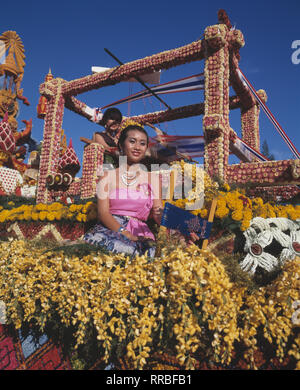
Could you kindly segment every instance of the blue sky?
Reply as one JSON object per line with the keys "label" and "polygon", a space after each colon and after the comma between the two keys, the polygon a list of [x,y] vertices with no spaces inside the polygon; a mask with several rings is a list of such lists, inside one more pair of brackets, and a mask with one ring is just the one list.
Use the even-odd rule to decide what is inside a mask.
{"label": "blue sky", "polygon": [[[54,76],[68,80],[72,80],[90,74],[92,66],[112,67],[118,65],[103,49],[107,48],[123,62],[131,61],[193,42],[202,36],[206,27],[217,23],[217,11],[222,8],[226,10],[233,25],[243,33],[246,44],[240,51],[241,56],[240,67],[256,89],[264,89],[268,96],[267,105],[290,138],[296,147],[300,150],[299,134],[300,88],[300,65],[292,64],[292,42],[300,39],[300,29],[299,25],[300,5],[299,0],[269,1],[254,0],[250,2],[237,1],[163,0],[142,1],[130,0],[101,1],[91,0],[80,1],[52,0],[51,2],[8,0],[1,7],[1,33],[8,30],[14,30],[19,34],[25,47],[26,64],[22,87],[31,105],[27,107],[21,103],[18,119],[20,130],[23,126],[22,119],[33,119],[32,137],[39,141],[43,138],[43,120],[37,118],[36,112],[39,96],[39,87],[50,67]],[[101,107],[144,88],[136,83],[122,83],[115,86],[105,88],[79,95],[78,98],[91,107]],[[73,144],[81,161],[84,144],[78,140],[80,136],[92,137],[93,132],[102,128],[65,109],[63,126],[68,140],[72,138]],[[277,159],[293,158],[289,149],[265,115],[260,113],[261,140],[267,139],[270,150]],[[183,119],[162,124],[159,127],[170,134],[183,135],[202,135],[202,116],[193,118]],[[204,68],[204,60],[162,71],[161,83],[202,72]],[[135,102],[118,106],[124,115],[137,115],[163,109],[159,102],[152,98],[145,101]],[[204,98],[202,91],[160,96],[172,107],[202,102]],[[240,135],[240,112],[236,110],[230,113],[231,127]]]}

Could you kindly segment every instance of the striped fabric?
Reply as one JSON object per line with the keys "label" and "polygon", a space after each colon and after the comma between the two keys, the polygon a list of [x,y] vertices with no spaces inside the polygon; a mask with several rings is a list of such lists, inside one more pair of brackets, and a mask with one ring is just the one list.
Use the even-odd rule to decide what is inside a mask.
{"label": "striped fabric", "polygon": [[[167,135],[163,134],[155,137],[151,139],[152,143],[157,142],[167,145],[169,147],[175,147],[178,152],[182,154],[187,155],[191,158],[204,157],[204,151],[205,141],[203,136],[179,136]],[[257,158],[262,161],[268,161],[268,159],[259,152],[248,145],[248,144],[238,137],[237,137],[233,144],[235,149],[249,161],[253,161]],[[234,150],[231,151],[234,153]]]}
{"label": "striped fabric", "polygon": [[180,136],[164,135],[160,135],[162,136],[157,136],[151,139],[171,147],[175,147],[178,152],[182,154],[187,155],[191,158],[204,157],[204,148],[205,142],[203,136]]}
{"label": "striped fabric", "polygon": [[290,139],[277,121],[271,112],[266,105],[261,99],[256,92],[256,91],[249,81],[240,69],[238,69],[239,75],[239,76],[242,81],[250,90],[267,116],[273,124],[296,158],[299,159],[300,155],[296,148]]}
{"label": "striped fabric", "polygon": [[[204,74],[202,73],[196,75],[187,77],[171,82],[164,83],[151,88],[151,90],[155,92],[155,94],[163,94],[180,92],[184,92],[196,90],[200,90],[204,89]],[[104,109],[109,107],[127,102],[131,102],[142,98],[146,98],[152,96],[151,92],[145,89],[144,90],[112,103],[101,108]]]}
{"label": "striped fabric", "polygon": [[255,158],[257,158],[261,161],[269,161],[268,159],[259,152],[248,145],[248,144],[238,137],[237,137],[234,142],[233,144],[234,148],[238,149],[239,153],[240,153],[250,162],[255,160]]}

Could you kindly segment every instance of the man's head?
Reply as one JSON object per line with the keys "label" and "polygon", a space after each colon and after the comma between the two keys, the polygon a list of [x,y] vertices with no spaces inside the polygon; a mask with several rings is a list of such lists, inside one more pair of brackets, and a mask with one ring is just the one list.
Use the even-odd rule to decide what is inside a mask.
{"label": "man's head", "polygon": [[122,113],[117,108],[113,107],[112,108],[108,108],[104,113],[102,118],[101,123],[106,129],[108,131],[113,131],[113,132],[117,131],[122,121]]}

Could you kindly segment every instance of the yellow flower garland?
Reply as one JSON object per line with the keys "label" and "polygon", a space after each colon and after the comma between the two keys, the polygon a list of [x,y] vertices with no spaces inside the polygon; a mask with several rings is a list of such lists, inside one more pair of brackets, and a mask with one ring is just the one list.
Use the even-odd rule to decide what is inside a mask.
{"label": "yellow flower garland", "polygon": [[0,210],[0,223],[12,221],[51,221],[59,221],[63,219],[69,219],[81,222],[85,222],[96,219],[97,215],[97,208],[96,204],[90,201],[85,204],[73,204],[69,206],[56,202],[50,204],[24,205],[10,210],[4,209]]}
{"label": "yellow flower garland", "polygon": [[[193,214],[199,215],[203,218],[208,217],[208,208],[213,197],[217,197],[217,205],[214,218],[221,219],[228,217],[234,222],[239,222],[241,231],[245,231],[250,225],[250,220],[256,217],[269,218],[283,217],[295,220],[300,219],[300,205],[275,205],[268,202],[265,202],[259,197],[252,199],[246,196],[243,191],[237,190],[231,190],[229,185],[226,182],[223,186],[225,191],[219,189],[217,184],[212,182],[208,175],[206,173],[204,177],[205,205],[203,209],[193,211]],[[175,163],[175,166],[183,171],[187,172],[187,166],[190,165],[190,175],[194,183],[196,182],[196,178],[200,169],[194,165],[188,164],[184,162]],[[171,202],[178,207],[183,208],[192,203],[188,197],[185,199],[178,199]],[[192,191],[196,191],[194,187]]]}
{"label": "yellow flower garland", "polygon": [[37,249],[33,252],[24,241],[0,242],[0,300],[5,301],[7,317],[18,329],[25,322],[36,321],[42,329],[55,311],[64,326],[74,326],[74,338],[77,346],[87,343],[88,327],[93,326],[97,333],[97,339],[103,348],[103,357],[108,363],[115,343],[125,345],[124,353],[133,368],[144,368],[153,352],[163,353],[166,340],[166,328],[169,342],[166,348],[172,350],[181,365],[186,368],[195,368],[197,362],[195,353],[210,354],[210,360],[215,363],[227,365],[232,361],[237,342],[245,346],[244,358],[250,368],[256,368],[255,352],[259,346],[260,335],[276,347],[276,355],[281,361],[288,356],[294,357],[299,366],[300,357],[299,352],[300,336],[293,332],[296,326],[291,320],[293,313],[291,302],[299,300],[300,258],[285,264],[282,274],[270,285],[262,287],[250,294],[246,289],[230,281],[223,265],[216,256],[193,245],[185,249],[178,248],[149,263],[144,256],[132,260],[120,255],[88,255],[81,258],[74,256],[69,257],[60,252],[52,253]]}

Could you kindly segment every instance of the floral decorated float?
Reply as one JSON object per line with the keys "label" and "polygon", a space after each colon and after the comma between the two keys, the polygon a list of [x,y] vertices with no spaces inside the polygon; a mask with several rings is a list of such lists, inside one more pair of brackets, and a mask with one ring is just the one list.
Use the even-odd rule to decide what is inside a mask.
{"label": "floral decorated float", "polygon": [[[300,256],[299,160],[275,161],[260,160],[259,117],[260,105],[239,76],[239,50],[245,44],[242,31],[233,29],[225,12],[220,10],[218,24],[206,28],[203,39],[182,47],[130,62],[112,72],[102,72],[71,81],[56,78],[49,72],[40,88],[41,97],[38,106],[38,116],[44,120],[44,136],[41,147],[32,158],[32,165],[25,169],[37,169],[34,197],[24,196],[14,188],[0,197],[0,323],[0,369],[34,368],[47,369],[103,369],[108,366],[120,369],[300,369]],[[191,212],[207,219],[213,199],[218,199],[208,248],[201,249],[201,242],[187,247],[175,237],[166,239],[165,231],[157,230],[158,249],[156,258],[151,261],[145,257],[130,258],[122,255],[114,255],[86,245],[62,246],[62,240],[80,238],[97,217],[95,194],[98,167],[104,155],[98,144],[92,143],[84,147],[81,178],[75,177],[81,166],[70,141],[68,148],[62,129],[64,107],[89,119],[87,105],[74,97],[81,93],[125,80],[132,77],[198,60],[205,60],[205,99],[203,103],[150,113],[129,118],[142,124],[154,124],[202,114],[205,141],[204,171],[197,165],[182,160],[173,162],[171,167],[193,182],[192,194],[205,193],[203,206]],[[16,139],[6,125],[8,118],[4,112],[0,144],[1,149],[13,162]],[[230,109],[241,109],[242,141],[253,151],[250,155],[244,152],[236,132],[229,126]],[[193,197],[189,195],[170,200],[177,207],[184,208],[193,202]],[[242,159],[240,164],[228,165],[228,156],[234,152]],[[3,168],[17,171],[23,180],[26,171],[18,170],[3,159]],[[267,96],[262,89],[256,92],[265,103]],[[237,95],[229,97],[229,82]],[[197,185],[197,176],[202,174],[201,189]]]}

